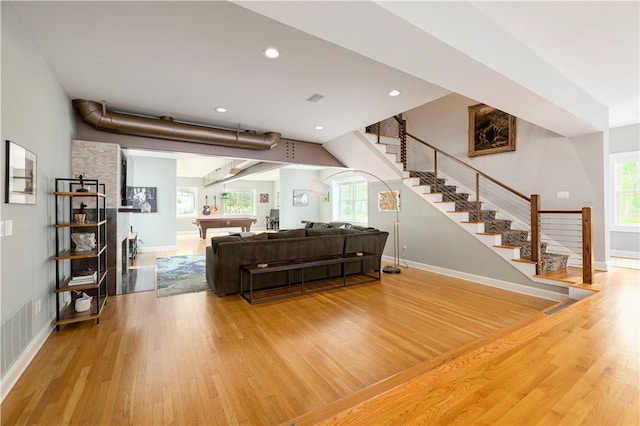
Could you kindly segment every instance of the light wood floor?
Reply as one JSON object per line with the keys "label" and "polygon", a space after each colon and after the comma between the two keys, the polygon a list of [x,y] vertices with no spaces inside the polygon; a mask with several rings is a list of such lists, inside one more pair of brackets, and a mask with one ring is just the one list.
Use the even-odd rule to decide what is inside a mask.
{"label": "light wood floor", "polygon": [[[334,423],[355,424],[450,424],[531,423],[638,424],[638,275],[617,274],[598,294],[549,316],[544,313],[553,303],[412,269],[404,269],[400,275],[384,275],[380,282],[261,305],[250,305],[238,296],[217,297],[210,291],[157,299],[154,291],[111,297],[99,325],[90,323],[68,326],[52,335],[1,405],[2,424],[155,424],[249,425]],[[192,253],[204,249],[203,243],[192,237],[180,237],[177,252]],[[154,254],[140,253],[138,263],[155,262]]]}

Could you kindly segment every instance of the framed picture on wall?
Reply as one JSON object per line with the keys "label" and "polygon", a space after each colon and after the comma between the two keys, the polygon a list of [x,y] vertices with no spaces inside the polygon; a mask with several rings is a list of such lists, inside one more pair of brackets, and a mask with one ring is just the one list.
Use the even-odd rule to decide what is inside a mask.
{"label": "framed picture on wall", "polygon": [[157,196],[156,187],[145,187],[127,186],[127,200],[130,205],[135,208],[140,208],[142,213],[153,213],[157,212]]}
{"label": "framed picture on wall", "polygon": [[268,203],[269,201],[269,194],[263,193],[261,193],[259,197],[259,202],[262,203]]}
{"label": "framed picture on wall", "polygon": [[303,190],[293,190],[293,206],[308,206],[309,197],[308,192],[309,191]]}
{"label": "framed picture on wall", "polygon": [[514,151],[516,144],[516,117],[484,104],[480,104],[468,107],[469,113],[469,149],[468,156],[471,157],[510,151]]}
{"label": "framed picture on wall", "polygon": [[5,203],[26,204],[36,204],[37,162],[37,156],[32,152],[11,141],[7,140],[6,143],[5,186]]}
{"label": "framed picture on wall", "polygon": [[399,211],[400,205],[400,195],[399,191],[395,190],[396,191],[384,191],[378,192],[378,211]]}

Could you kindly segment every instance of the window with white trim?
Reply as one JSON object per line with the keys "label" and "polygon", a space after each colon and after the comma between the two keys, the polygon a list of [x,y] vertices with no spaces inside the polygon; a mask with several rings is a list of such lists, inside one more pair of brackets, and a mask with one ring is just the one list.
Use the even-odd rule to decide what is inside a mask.
{"label": "window with white trim", "polygon": [[635,230],[640,231],[640,151],[632,152],[612,154],[610,157],[611,161],[610,165],[611,181],[613,185],[614,205],[614,218],[613,227],[622,230]]}
{"label": "window with white trim", "polygon": [[197,187],[177,187],[176,210],[177,216],[181,217],[188,216],[197,216]]}
{"label": "window with white trim", "polygon": [[256,190],[230,190],[223,193],[222,201],[223,207],[223,215],[228,216],[243,216],[247,215],[254,216],[256,215]]}
{"label": "window with white trim", "polygon": [[366,180],[362,178],[356,178],[347,180],[334,182],[332,186],[332,195],[334,196],[333,209],[333,216],[336,221],[355,223],[368,223],[368,184]]}

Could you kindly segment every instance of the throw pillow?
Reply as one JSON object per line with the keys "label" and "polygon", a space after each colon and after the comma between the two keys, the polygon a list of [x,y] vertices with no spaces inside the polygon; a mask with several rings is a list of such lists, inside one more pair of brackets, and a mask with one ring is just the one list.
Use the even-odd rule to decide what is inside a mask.
{"label": "throw pillow", "polygon": [[294,229],[292,230],[282,230],[276,233],[267,233],[269,239],[293,238],[304,237],[305,235],[305,229]]}

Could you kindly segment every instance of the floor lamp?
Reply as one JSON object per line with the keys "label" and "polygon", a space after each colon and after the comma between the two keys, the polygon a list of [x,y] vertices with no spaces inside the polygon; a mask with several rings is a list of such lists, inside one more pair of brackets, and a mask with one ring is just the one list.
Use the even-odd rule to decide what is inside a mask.
{"label": "floor lamp", "polygon": [[399,218],[397,194],[391,189],[387,183],[377,176],[368,172],[360,170],[345,170],[329,175],[321,181],[313,180],[309,189],[312,192],[322,195],[327,195],[330,188],[330,186],[324,182],[339,174],[352,172],[353,173],[360,173],[368,175],[376,179],[384,185],[391,194],[393,194],[393,206],[395,213],[395,220],[393,226],[393,241],[394,261],[394,265],[387,265],[381,269],[383,272],[396,274],[401,272],[399,260]]}

